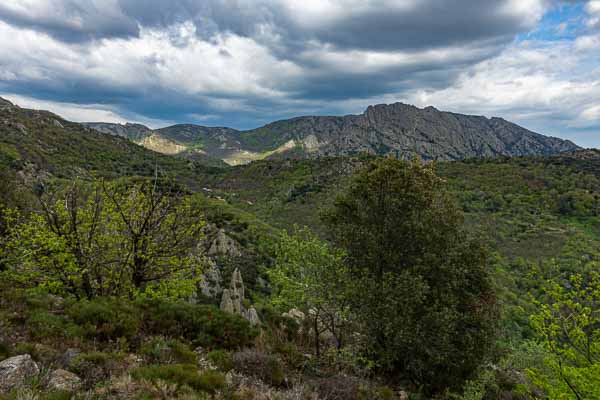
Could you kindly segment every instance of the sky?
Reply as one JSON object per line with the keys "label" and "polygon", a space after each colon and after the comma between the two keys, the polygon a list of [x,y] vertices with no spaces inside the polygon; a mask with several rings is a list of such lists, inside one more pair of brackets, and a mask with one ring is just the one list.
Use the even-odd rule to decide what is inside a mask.
{"label": "sky", "polygon": [[1,0],[0,5],[0,95],[23,107],[47,109],[73,121],[139,122],[154,128],[179,123],[250,129],[275,120],[302,115],[338,115],[362,113],[369,104],[404,102],[422,107],[432,106],[445,111],[502,117],[540,133],[569,139],[584,147],[600,147],[600,0],[155,0]]}

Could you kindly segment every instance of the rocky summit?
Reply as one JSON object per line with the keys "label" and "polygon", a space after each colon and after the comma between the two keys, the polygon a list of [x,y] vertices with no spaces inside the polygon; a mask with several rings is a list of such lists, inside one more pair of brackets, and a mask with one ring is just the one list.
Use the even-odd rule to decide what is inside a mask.
{"label": "rocky summit", "polygon": [[421,108],[401,103],[370,106],[361,115],[333,116],[307,116],[274,122],[256,129],[243,131],[222,127],[208,127],[193,125],[176,125],[153,131],[143,125],[133,124],[86,124],[103,132],[126,137],[150,149],[168,154],[179,154],[188,157],[201,154],[222,160],[231,165],[242,164],[259,159],[283,157],[306,158],[359,154],[390,155],[402,159],[409,159],[417,155],[426,160],[454,160],[478,157],[548,155],[579,149],[573,142],[535,133],[501,118],[490,118],[439,111],[433,107]]}

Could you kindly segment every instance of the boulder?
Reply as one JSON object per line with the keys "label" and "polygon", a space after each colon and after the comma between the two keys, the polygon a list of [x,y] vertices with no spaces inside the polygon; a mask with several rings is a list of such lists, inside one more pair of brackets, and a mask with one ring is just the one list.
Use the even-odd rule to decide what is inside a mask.
{"label": "boulder", "polygon": [[32,359],[30,355],[26,354],[10,358],[0,362],[0,392],[6,392],[21,385],[29,378],[38,375],[40,371],[38,366]]}
{"label": "boulder", "polygon": [[76,375],[68,371],[62,369],[58,369],[51,372],[48,379],[47,388],[52,391],[59,391],[74,392],[79,390],[82,386],[82,382],[80,378]]}

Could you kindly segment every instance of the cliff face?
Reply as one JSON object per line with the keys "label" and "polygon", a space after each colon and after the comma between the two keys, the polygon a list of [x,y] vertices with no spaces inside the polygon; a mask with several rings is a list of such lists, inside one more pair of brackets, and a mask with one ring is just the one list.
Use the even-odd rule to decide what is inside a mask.
{"label": "cliff face", "polygon": [[[363,114],[342,116],[307,116],[274,122],[256,129],[243,131],[222,127],[206,127],[194,125],[177,125],[153,131],[141,125],[87,124],[92,128],[128,138],[144,146],[146,137],[153,136],[155,143],[161,138],[165,148],[163,152],[172,154],[176,147],[182,155],[199,153],[223,160],[230,164],[238,164],[271,157],[312,157],[355,154],[363,152],[380,155],[392,155],[398,158],[407,159],[418,155],[424,159],[454,160],[477,157],[538,155],[548,155],[579,149],[573,142],[541,135],[502,119],[443,112],[431,107],[422,109],[406,104],[397,104],[369,106]],[[153,146],[152,150],[161,151],[161,147]]]}
{"label": "cliff face", "polygon": [[[303,147],[305,154],[310,156],[351,154],[362,152],[383,155],[391,154],[399,158],[410,158],[417,154],[425,159],[437,159],[448,160],[475,157],[537,155],[553,154],[578,149],[576,145],[571,142],[538,134],[499,118],[489,119],[485,117],[464,115],[438,111],[432,107],[422,109],[400,103],[389,105],[370,106],[363,114],[340,117],[303,117],[271,124],[257,130],[244,133],[245,137],[274,138],[280,141],[294,140]],[[261,145],[268,145],[265,139]],[[272,146],[280,144],[276,142]]]}

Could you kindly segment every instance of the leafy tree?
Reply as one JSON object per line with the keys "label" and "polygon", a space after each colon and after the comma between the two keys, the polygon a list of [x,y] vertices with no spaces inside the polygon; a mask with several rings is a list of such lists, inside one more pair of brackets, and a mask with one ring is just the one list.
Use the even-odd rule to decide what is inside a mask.
{"label": "leafy tree", "polygon": [[335,337],[338,349],[342,347],[348,319],[348,298],[347,294],[348,286],[348,275],[342,261],[343,253],[338,250],[334,249],[310,232],[308,228],[300,229],[296,227],[294,234],[290,235],[284,233],[275,247],[275,265],[268,273],[271,282],[275,289],[273,300],[275,304],[282,306],[287,309],[296,308],[304,312],[310,318],[314,337],[316,354],[320,356],[320,335],[324,330],[328,331]]}
{"label": "leafy tree", "polygon": [[143,180],[138,182],[110,183],[99,181],[88,184],[77,182],[65,189],[57,190],[40,196],[41,211],[22,219],[17,213],[12,214],[8,237],[4,247],[11,259],[9,272],[14,279],[53,291],[69,293],[78,297],[113,296],[179,297],[189,295],[194,288],[199,275],[200,260],[193,253],[202,237],[204,222],[201,212],[192,205],[191,199],[170,182]]}
{"label": "leafy tree", "polygon": [[387,371],[404,375],[431,392],[459,386],[472,375],[489,353],[495,338],[497,312],[495,296],[486,265],[486,253],[479,243],[469,238],[462,229],[462,216],[444,190],[443,181],[436,176],[433,164],[423,165],[417,159],[412,164],[391,159],[376,160],[355,176],[347,189],[323,216],[333,239],[347,254],[346,261],[351,277],[356,284],[350,294],[352,312],[360,323],[367,339],[366,349],[371,358]]}
{"label": "leafy tree", "polygon": [[551,281],[546,289],[548,302],[540,305],[540,311],[531,317],[532,325],[550,354],[545,361],[546,369],[533,368],[529,372],[534,383],[544,389],[550,399],[600,399],[600,274],[597,262],[593,262],[593,266],[582,273],[573,274],[570,279],[562,284],[556,281]]}

